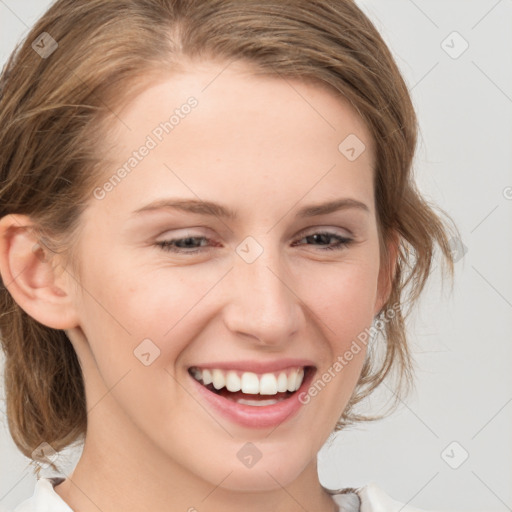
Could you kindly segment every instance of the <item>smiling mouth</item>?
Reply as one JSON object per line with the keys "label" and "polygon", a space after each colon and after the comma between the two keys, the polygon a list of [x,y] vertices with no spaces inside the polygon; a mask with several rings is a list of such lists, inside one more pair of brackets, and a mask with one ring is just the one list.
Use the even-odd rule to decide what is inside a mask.
{"label": "smiling mouth", "polygon": [[203,369],[196,367],[191,367],[188,371],[190,375],[207,389],[213,393],[235,402],[246,405],[260,406],[271,405],[287,399],[294,395],[301,386],[303,382],[314,369],[311,365],[262,374],[258,374],[251,372],[244,372],[237,370]]}

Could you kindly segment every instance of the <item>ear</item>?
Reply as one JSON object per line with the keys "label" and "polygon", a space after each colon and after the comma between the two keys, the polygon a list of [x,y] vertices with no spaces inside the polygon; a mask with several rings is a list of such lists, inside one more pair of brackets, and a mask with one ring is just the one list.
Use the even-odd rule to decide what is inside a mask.
{"label": "ear", "polygon": [[378,280],[378,288],[376,304],[375,305],[374,316],[378,315],[388,300],[392,290],[392,286],[396,271],[398,260],[398,256],[400,240],[399,234],[394,230],[387,241],[388,261],[381,261]]}
{"label": "ear", "polygon": [[18,305],[29,315],[42,324],[55,329],[68,329],[78,325],[78,320],[71,294],[71,281],[67,270],[59,265],[59,258],[46,247],[37,237],[34,223],[28,216],[15,214],[3,217],[0,221],[0,273],[3,282],[9,292]]}

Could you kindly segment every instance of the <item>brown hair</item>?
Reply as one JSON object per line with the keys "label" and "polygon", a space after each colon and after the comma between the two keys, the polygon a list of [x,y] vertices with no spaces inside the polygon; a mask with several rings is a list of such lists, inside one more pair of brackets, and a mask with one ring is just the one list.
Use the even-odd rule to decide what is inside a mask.
{"label": "brown hair", "polygon": [[[396,404],[413,383],[413,362],[406,338],[405,318],[422,291],[433,266],[435,244],[439,246],[453,278],[453,264],[447,225],[417,190],[411,171],[417,138],[417,120],[407,87],[387,46],[367,16],[350,0],[57,0],[11,56],[0,78],[0,217],[16,213],[29,215],[38,225],[44,245],[67,256],[66,261],[74,268],[78,262],[71,254],[81,215],[91,198],[91,191],[105,165],[105,155],[99,150],[102,136],[129,92],[134,93],[155,74],[171,72],[194,60],[242,61],[251,64],[256,73],[312,80],[345,97],[363,118],[372,136],[375,150],[374,182],[382,262],[388,262],[385,241],[399,234],[399,253],[390,296],[382,311],[394,310],[393,316],[384,320],[385,352],[380,359],[371,346],[355,391],[335,429],[383,417],[357,414],[353,407],[377,388],[389,374],[396,373]],[[86,434],[87,418],[83,379],[78,359],[65,332],[43,326],[20,309],[2,282],[0,289],[0,330],[5,357],[5,387],[9,430],[19,450],[30,459],[38,444],[47,441],[57,452]],[[46,32],[59,44],[51,55],[40,56],[33,45]],[[51,39],[44,35],[40,47],[51,48]]]}

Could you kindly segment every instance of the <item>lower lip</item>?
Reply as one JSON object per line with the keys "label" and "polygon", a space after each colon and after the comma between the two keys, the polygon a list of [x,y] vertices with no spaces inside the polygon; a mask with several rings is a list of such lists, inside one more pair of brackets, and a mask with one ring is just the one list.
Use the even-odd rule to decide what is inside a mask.
{"label": "lower lip", "polygon": [[[276,427],[296,415],[300,409],[304,404],[298,399],[302,392],[306,391],[314,375],[315,371],[310,371],[297,391],[288,398],[271,405],[261,406],[252,406],[238,403],[223,397],[212,392],[191,376],[189,376],[195,385],[202,398],[224,417],[242,426],[250,428],[263,428]],[[267,398],[271,400],[271,395]]]}

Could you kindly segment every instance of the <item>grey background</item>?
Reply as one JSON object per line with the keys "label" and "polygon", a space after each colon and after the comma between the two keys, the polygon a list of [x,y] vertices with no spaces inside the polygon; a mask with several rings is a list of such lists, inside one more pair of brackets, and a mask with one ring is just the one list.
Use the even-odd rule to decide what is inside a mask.
{"label": "grey background", "polygon": [[[415,316],[409,322],[410,339],[418,368],[416,390],[391,418],[332,436],[318,455],[321,484],[331,488],[363,485],[373,480],[395,499],[427,510],[512,511],[512,373],[509,366],[512,361],[512,187],[512,101],[512,0],[359,0],[359,4],[372,19],[392,49],[412,91],[421,126],[421,139],[414,169],[422,192],[452,216],[459,228],[467,251],[456,265],[456,283],[453,294],[439,286],[439,275],[435,274]],[[0,511],[9,510],[32,494],[35,480],[27,459],[18,452],[9,436],[3,403],[0,408]],[[50,3],[44,0],[0,0],[0,62],[4,62],[16,43]],[[80,452],[69,450],[58,457],[70,472]],[[367,405],[374,409],[391,395],[385,386]],[[457,31],[470,47],[458,57],[464,42],[452,32]]]}

